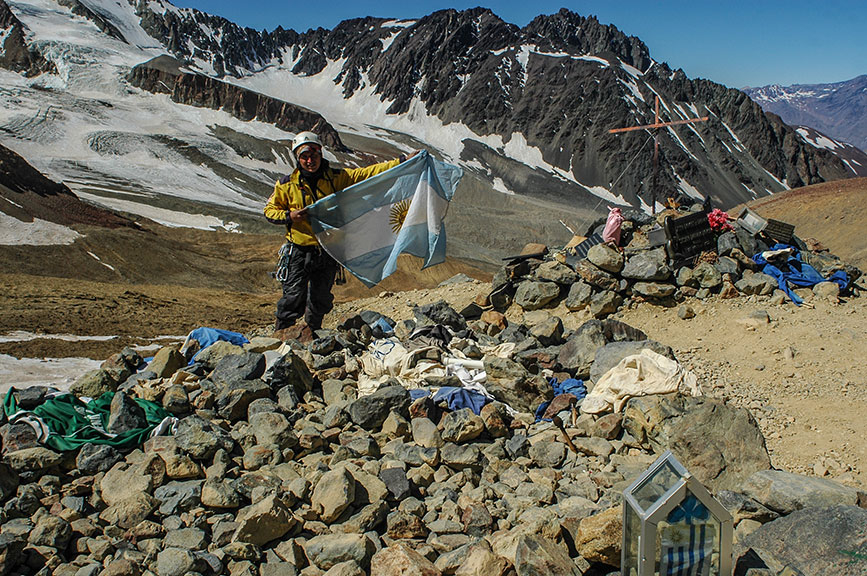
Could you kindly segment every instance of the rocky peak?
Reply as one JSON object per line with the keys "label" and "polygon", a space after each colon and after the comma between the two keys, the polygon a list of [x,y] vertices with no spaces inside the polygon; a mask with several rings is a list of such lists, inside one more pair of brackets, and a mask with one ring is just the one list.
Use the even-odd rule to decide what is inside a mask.
{"label": "rocky peak", "polygon": [[611,52],[624,62],[640,70],[646,70],[652,63],[648,48],[635,36],[627,36],[612,25],[602,25],[595,16],[583,17],[562,7],[558,13],[551,15],[540,15],[528,24],[522,31],[527,38],[536,38],[540,46],[554,50],[563,50],[573,54],[596,54]]}

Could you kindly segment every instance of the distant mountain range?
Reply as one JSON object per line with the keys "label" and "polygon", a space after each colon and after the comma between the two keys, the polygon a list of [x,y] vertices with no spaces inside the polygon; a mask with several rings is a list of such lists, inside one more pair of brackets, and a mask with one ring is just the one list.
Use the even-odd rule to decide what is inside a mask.
{"label": "distant mountain range", "polygon": [[[611,135],[610,129],[652,123],[658,97],[661,122],[675,122],[707,116],[709,121],[660,129],[659,202],[668,196],[710,197],[722,209],[792,187],[856,176],[858,167],[819,138],[798,131],[773,114],[767,114],[743,92],[705,80],[690,80],[683,72],[653,59],[643,41],[568,10],[538,17],[522,28],[503,21],[488,9],[442,10],[417,20],[357,19],[344,21],[331,30],[259,32],[192,9],[180,9],[163,0],[0,0],[0,142],[88,201],[176,225],[198,225],[244,231],[266,231],[260,209],[275,180],[295,166],[286,144],[297,131],[312,129],[322,134],[335,161],[357,166],[420,147],[464,168],[465,174],[449,215],[450,245],[459,255],[493,262],[527,239],[555,243],[571,237],[561,220],[580,232],[615,204],[650,211],[653,135],[650,129]],[[495,216],[496,228],[480,225]]]}
{"label": "distant mountain range", "polygon": [[794,85],[790,86],[771,85],[755,88],[744,88],[745,92],[766,111],[779,115],[788,124],[795,126],[809,126],[840,142],[856,146],[867,153],[867,75],[862,75],[848,81],[825,84]]}

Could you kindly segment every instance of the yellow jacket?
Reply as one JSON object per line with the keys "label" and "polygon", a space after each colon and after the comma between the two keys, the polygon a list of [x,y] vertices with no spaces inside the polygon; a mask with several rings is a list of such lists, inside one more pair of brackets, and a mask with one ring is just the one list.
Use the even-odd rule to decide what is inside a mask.
{"label": "yellow jacket", "polygon": [[322,175],[317,183],[315,191],[311,191],[308,183],[301,178],[300,170],[296,168],[292,173],[280,179],[276,184],[273,192],[264,208],[264,214],[267,220],[273,223],[290,225],[286,237],[289,242],[305,246],[319,245],[307,220],[292,223],[289,217],[289,211],[298,210],[313,203],[320,198],[327,196],[385,171],[399,164],[401,160],[397,159],[355,169],[332,169],[324,158],[322,164]]}

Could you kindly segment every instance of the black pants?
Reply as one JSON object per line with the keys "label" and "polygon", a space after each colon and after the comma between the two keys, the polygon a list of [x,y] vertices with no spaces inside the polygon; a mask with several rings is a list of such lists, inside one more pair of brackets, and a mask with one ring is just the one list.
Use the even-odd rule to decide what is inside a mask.
{"label": "black pants", "polygon": [[307,324],[314,330],[321,328],[323,318],[333,307],[333,296],[331,292],[338,266],[337,262],[318,246],[303,246],[293,245],[289,258],[288,275],[282,283],[283,296],[277,304],[275,329],[280,329],[290,327],[303,316]]}

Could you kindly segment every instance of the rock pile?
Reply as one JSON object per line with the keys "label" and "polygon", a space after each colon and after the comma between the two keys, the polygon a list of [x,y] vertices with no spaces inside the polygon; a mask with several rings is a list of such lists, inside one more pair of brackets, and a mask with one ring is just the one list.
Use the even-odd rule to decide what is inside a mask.
{"label": "rock pile", "polygon": [[[177,418],[174,435],[152,437],[131,452],[88,443],[76,451],[56,452],[39,443],[33,428],[15,420],[2,425],[3,459],[0,465],[0,574],[109,575],[398,575],[615,574],[620,561],[622,491],[666,448],[722,500],[736,519],[738,567],[772,575],[787,567],[809,574],[819,564],[833,565],[840,549],[863,555],[864,494],[833,482],[772,470],[763,439],[750,413],[710,398],[671,394],[632,398],[622,413],[580,414],[568,394],[555,397],[548,377],[596,379],[623,358],[645,347],[672,358],[671,350],[620,321],[594,319],[567,333],[555,317],[531,325],[467,319],[444,302],[416,308],[416,319],[395,324],[372,310],[344,320],[337,329],[297,333],[301,340],[257,337],[242,347],[220,341],[200,351],[193,362],[173,346],[161,349],[147,365],[133,350],[124,350],[72,386],[77,396],[114,393],[107,428],[116,433],[142,425],[135,398],[154,401]],[[489,398],[480,410],[448,406],[410,391],[396,376],[385,374],[374,392],[362,395],[367,347],[390,331],[411,351],[409,364],[442,363],[452,354],[482,363]],[[32,409],[44,400],[44,387],[13,392],[20,409]],[[423,375],[414,385],[438,388],[462,385],[456,375]],[[539,263],[536,278],[558,278],[559,263]],[[547,400],[549,420],[536,420],[532,412]],[[781,538],[796,524],[804,542]],[[530,302],[529,288],[517,288],[515,301]],[[483,352],[508,344],[506,357]],[[421,333],[426,345],[412,348]]]}
{"label": "rock pile", "polygon": [[[762,233],[753,234],[736,222],[727,225],[731,230],[712,234],[708,248],[691,258],[673,258],[671,240],[656,240],[655,234],[665,231],[659,224],[669,218],[676,220],[685,213],[667,210],[655,218],[636,211],[627,211],[622,227],[621,248],[605,243],[597,243],[586,250],[586,257],[577,256],[573,246],[550,255],[545,245],[527,245],[522,254],[500,269],[493,279],[490,294],[478,300],[473,307],[462,312],[469,317],[480,317],[485,310],[504,311],[514,304],[527,312],[549,307],[562,301],[568,310],[575,312],[587,309],[594,318],[605,318],[631,302],[644,301],[672,306],[690,297],[705,299],[710,297],[731,298],[756,295],[771,296],[770,305],[783,303],[790,297],[780,289],[776,278],[761,271],[762,267],[750,256],[770,250],[777,241]],[[862,272],[831,254],[813,239],[802,240],[792,234],[788,240],[799,252],[801,261],[811,266],[825,279],[838,271],[846,272],[848,283],[843,289],[858,290],[854,286]],[[825,281],[808,287],[794,288],[793,293],[837,301],[841,292],[840,283]],[[683,319],[695,314],[687,304],[679,311]]]}

